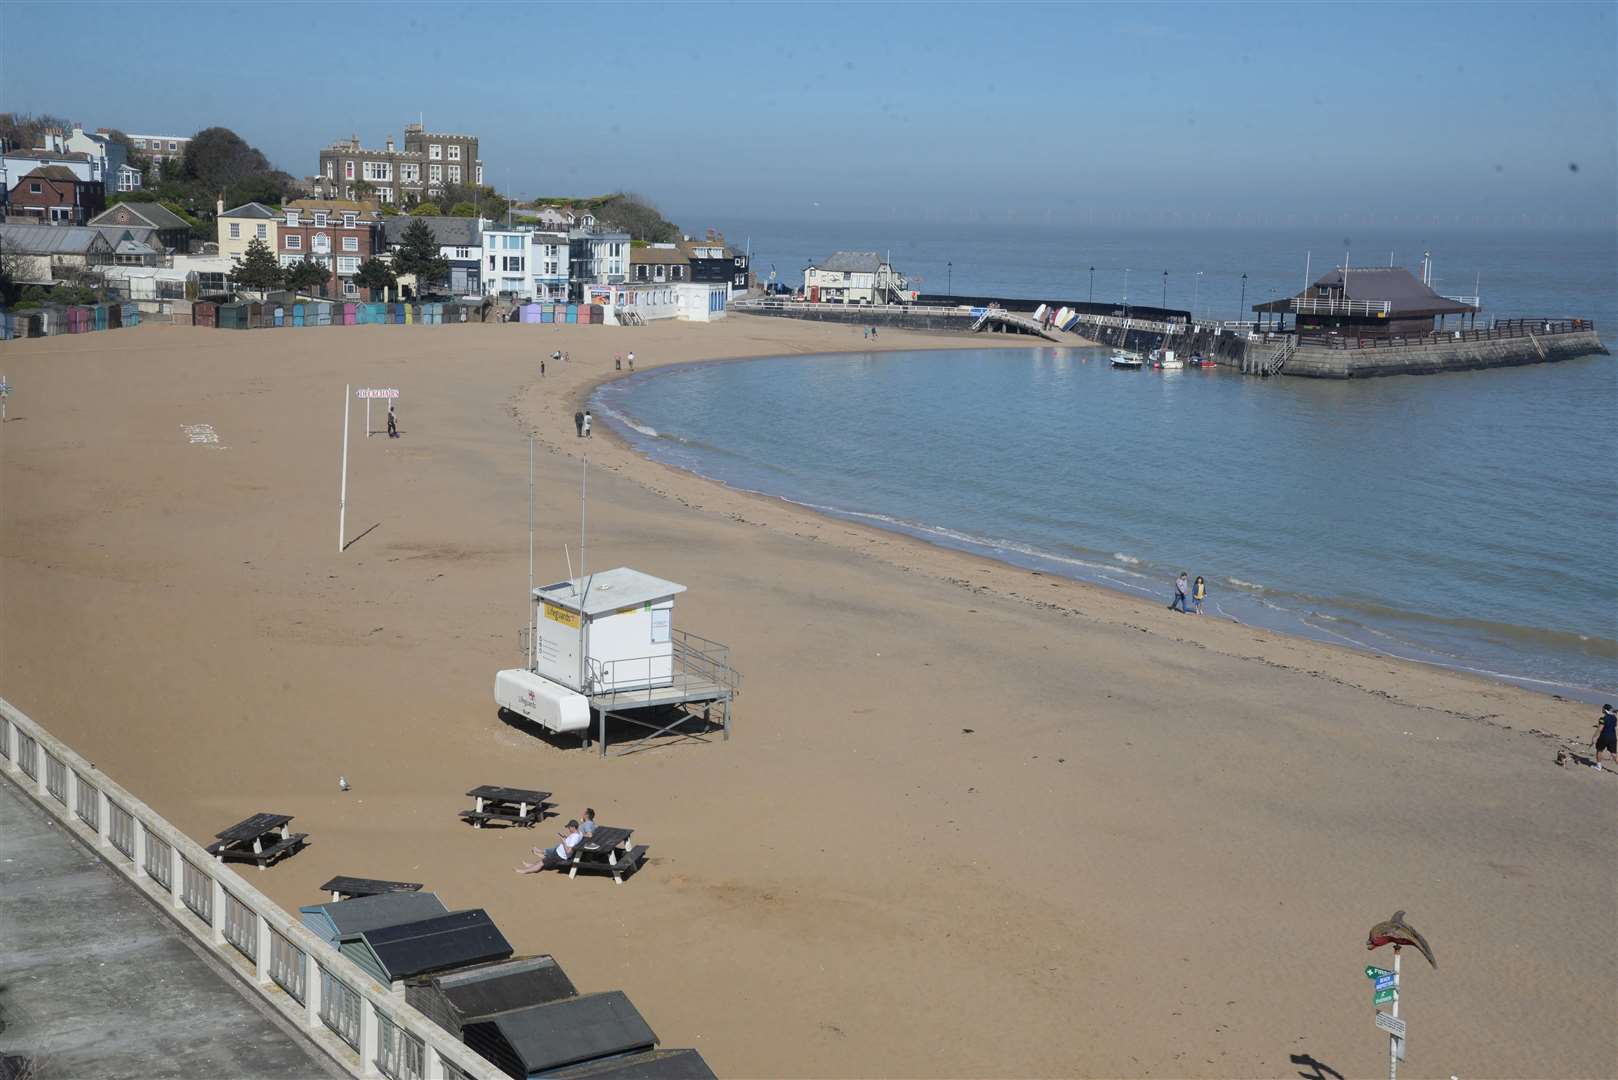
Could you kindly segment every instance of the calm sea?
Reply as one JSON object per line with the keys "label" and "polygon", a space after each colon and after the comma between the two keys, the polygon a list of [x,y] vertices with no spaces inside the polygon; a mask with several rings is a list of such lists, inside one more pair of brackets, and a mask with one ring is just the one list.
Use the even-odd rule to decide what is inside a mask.
{"label": "calm sea", "polygon": [[[645,454],[720,481],[998,559],[1166,600],[1179,569],[1209,580],[1210,614],[1585,696],[1618,695],[1618,376],[1609,357],[1495,371],[1346,382],[1247,378],[1224,371],[1128,372],[1111,370],[1100,350],[1043,348],[769,358],[731,364],[691,365],[640,374],[598,390],[596,409]],[[1457,235],[1427,249],[1480,259],[1485,305],[1494,313],[1591,315],[1610,333],[1618,301],[1613,237]],[[1003,251],[1004,269],[953,281],[957,290],[1006,295],[1057,293],[1068,279],[1022,277],[1023,255]],[[1260,241],[1210,233],[1180,237],[1178,266],[1203,265],[1222,249]],[[1177,244],[1169,233],[1106,242],[1167,261]],[[909,270],[939,238],[894,242],[894,263]],[[1447,282],[1440,269],[1440,291],[1472,294],[1473,282]],[[1285,280],[1281,269],[1247,270],[1251,281]],[[852,235],[822,248],[879,245]],[[974,239],[986,264],[989,240]]]}

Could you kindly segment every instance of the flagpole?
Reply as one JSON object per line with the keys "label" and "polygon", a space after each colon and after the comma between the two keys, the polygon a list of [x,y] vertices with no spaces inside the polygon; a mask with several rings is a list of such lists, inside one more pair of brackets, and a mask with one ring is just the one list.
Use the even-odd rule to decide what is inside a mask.
{"label": "flagpole", "polygon": [[349,400],[352,390],[351,385],[345,385],[345,412],[343,430],[343,440],[341,474],[339,532],[339,553],[345,551],[346,523],[346,497],[349,432]]}

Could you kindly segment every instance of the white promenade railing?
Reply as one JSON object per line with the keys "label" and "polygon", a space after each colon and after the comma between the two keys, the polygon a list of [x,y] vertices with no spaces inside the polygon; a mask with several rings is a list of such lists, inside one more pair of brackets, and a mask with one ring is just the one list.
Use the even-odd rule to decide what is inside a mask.
{"label": "white promenade railing", "polygon": [[[196,843],[5,700],[0,698],[0,771],[155,903],[339,1065],[359,1077],[387,1076],[393,1080],[505,1080],[505,1073],[471,1050],[304,926]],[[215,1037],[199,1025],[196,1039]]]}

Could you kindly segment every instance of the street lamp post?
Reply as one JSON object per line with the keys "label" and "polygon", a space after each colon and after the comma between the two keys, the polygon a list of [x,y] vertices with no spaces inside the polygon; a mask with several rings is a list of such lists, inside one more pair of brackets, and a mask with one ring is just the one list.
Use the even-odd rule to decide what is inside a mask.
{"label": "street lamp post", "polygon": [[1129,268],[1126,268],[1124,272],[1123,305],[1124,317],[1127,321],[1128,315],[1128,284]]}
{"label": "street lamp post", "polygon": [[1089,266],[1089,301],[1093,304],[1094,282],[1095,266]]}
{"label": "street lamp post", "polygon": [[947,269],[947,295],[952,296],[952,261],[947,261],[946,265]]}
{"label": "street lamp post", "polygon": [[1162,306],[1166,311],[1166,284],[1168,275],[1168,271],[1166,269],[1162,274]]}
{"label": "street lamp post", "polygon": [[1244,272],[1241,276],[1241,299],[1238,310],[1238,322],[1243,321],[1243,313],[1245,310],[1245,291],[1248,275]]}
{"label": "street lamp post", "polygon": [[1198,296],[1200,289],[1200,278],[1204,273],[1201,271],[1197,271],[1194,276],[1194,285],[1192,315],[1192,321],[1195,322],[1198,303]]}

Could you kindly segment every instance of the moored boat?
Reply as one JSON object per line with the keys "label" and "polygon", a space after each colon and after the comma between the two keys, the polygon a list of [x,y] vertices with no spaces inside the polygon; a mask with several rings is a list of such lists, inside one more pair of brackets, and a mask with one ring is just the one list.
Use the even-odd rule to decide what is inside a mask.
{"label": "moored boat", "polygon": [[1121,351],[1115,351],[1110,358],[1111,366],[1115,368],[1137,370],[1142,369],[1145,365],[1144,360],[1137,354]]}

